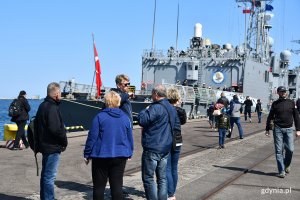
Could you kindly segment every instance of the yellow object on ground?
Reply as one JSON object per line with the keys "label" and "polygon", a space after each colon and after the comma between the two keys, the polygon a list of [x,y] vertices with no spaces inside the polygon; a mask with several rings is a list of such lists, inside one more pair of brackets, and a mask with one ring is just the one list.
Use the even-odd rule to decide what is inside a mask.
{"label": "yellow object on ground", "polygon": [[[4,124],[4,136],[3,140],[5,141],[10,140],[14,140],[16,136],[16,131],[17,133],[18,128],[16,124]],[[26,124],[25,129],[26,131],[28,126]]]}

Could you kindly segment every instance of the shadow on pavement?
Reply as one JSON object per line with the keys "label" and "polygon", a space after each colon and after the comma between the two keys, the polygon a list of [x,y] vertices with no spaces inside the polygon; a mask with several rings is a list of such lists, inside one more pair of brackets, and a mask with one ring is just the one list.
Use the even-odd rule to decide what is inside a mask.
{"label": "shadow on pavement", "polygon": [[239,171],[246,173],[250,173],[259,175],[270,176],[275,176],[278,174],[274,172],[269,173],[261,172],[263,171],[251,170],[252,169],[248,170],[247,168],[231,167],[227,166],[223,166],[213,165],[215,167],[226,169],[230,170]]}
{"label": "shadow on pavement", "polygon": [[26,198],[14,196],[12,196],[4,194],[0,194],[0,199],[3,200],[26,200]]}
{"label": "shadow on pavement", "polygon": [[126,200],[131,200],[133,199],[129,197],[129,195],[132,196],[146,198],[144,191],[141,191],[136,189],[132,187],[129,187],[123,186],[123,190],[124,198]]}
{"label": "shadow on pavement", "polygon": [[64,181],[56,180],[55,183],[56,186],[60,188],[71,190],[75,191],[82,192],[92,191],[92,186],[83,184],[70,181]]}
{"label": "shadow on pavement", "polygon": [[[68,181],[63,181],[57,180],[56,182],[55,180],[55,185],[60,188],[71,190],[83,193],[86,193],[86,199],[90,199],[91,198],[87,198],[93,193],[93,188],[92,186],[74,182]],[[134,200],[130,197],[139,197],[146,198],[144,192],[136,189],[132,187],[129,187],[123,186],[123,191],[124,199],[127,200]],[[110,190],[111,189],[107,188],[105,190],[105,199],[110,198]],[[12,200],[17,198],[15,197],[11,197],[6,200]],[[20,198],[20,200],[25,200],[25,198]],[[2,200],[3,198],[2,199],[0,195],[0,199]]]}

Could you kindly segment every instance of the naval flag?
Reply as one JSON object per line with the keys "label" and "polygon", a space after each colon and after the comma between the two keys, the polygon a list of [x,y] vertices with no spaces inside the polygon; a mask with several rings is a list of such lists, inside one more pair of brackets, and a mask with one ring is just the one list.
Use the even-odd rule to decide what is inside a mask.
{"label": "naval flag", "polygon": [[95,68],[96,82],[97,94],[97,98],[100,98],[101,92],[102,81],[101,80],[101,72],[100,63],[99,59],[98,54],[95,43],[93,44],[94,50],[94,54],[95,64]]}
{"label": "naval flag", "polygon": [[243,14],[247,14],[251,13],[251,9],[249,8],[244,8],[243,10]]}
{"label": "naval flag", "polygon": [[272,5],[268,4],[266,4],[265,7],[265,11],[272,11],[274,9]]}

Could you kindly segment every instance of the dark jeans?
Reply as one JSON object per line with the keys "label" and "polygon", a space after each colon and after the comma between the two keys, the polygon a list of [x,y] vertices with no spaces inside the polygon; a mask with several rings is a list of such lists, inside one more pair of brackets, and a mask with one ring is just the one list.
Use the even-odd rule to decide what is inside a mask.
{"label": "dark jeans", "polygon": [[246,107],[244,112],[245,122],[247,119],[247,114],[251,120],[251,108],[249,109],[247,108],[246,110]]}
{"label": "dark jeans", "polygon": [[258,123],[261,123],[262,113],[263,112],[257,112],[258,116]]}
{"label": "dark jeans", "polygon": [[23,142],[26,147],[30,146],[29,145],[25,135],[25,126],[27,121],[20,121],[16,122],[18,129],[18,131],[17,131],[15,140],[13,148],[18,148],[19,146],[20,140],[21,138]]}
{"label": "dark jeans", "polygon": [[109,179],[109,183],[111,191],[111,195],[113,200],[119,200],[123,199],[123,193],[122,189],[123,185],[123,177],[126,164],[128,158],[124,158],[122,157],[120,158],[92,158],[92,168],[93,190],[93,199],[96,200],[103,200],[104,198],[104,193],[107,182],[107,179]]}
{"label": "dark jeans", "polygon": [[181,146],[177,146],[174,151],[173,149],[172,149],[168,158],[167,165],[167,177],[168,191],[168,195],[169,197],[173,197],[175,193],[177,185],[178,179],[178,163],[180,154]]}
{"label": "dark jeans", "polygon": [[43,200],[54,200],[55,193],[54,192],[54,183],[57,173],[57,171],[59,163],[60,153],[54,153],[52,154],[43,154],[42,163],[42,168],[40,182],[40,199]]}

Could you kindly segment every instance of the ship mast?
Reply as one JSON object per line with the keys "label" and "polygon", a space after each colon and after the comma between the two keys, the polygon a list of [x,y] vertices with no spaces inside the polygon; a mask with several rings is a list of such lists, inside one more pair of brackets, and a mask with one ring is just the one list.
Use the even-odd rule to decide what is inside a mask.
{"label": "ship mast", "polygon": [[176,47],[175,52],[177,52],[178,48],[178,38],[179,24],[179,2],[178,0],[178,4],[177,17],[177,25],[176,29],[177,27],[176,34]]}
{"label": "ship mast", "polygon": [[154,40],[155,30],[155,26],[156,12],[156,0],[155,0],[154,11],[153,27],[152,38],[152,47],[151,52],[154,52]]}
{"label": "ship mast", "polygon": [[[269,29],[272,27],[267,23],[268,17],[266,14],[266,5],[270,6],[272,0],[236,0],[237,3],[244,3],[245,7],[249,2],[251,5],[251,10],[246,13],[250,13],[248,28],[246,32],[245,47],[244,45],[245,55],[247,56],[251,56],[255,59],[259,60],[262,62],[270,62],[270,57],[269,50],[270,52],[269,39]],[[245,27],[246,25],[246,15],[245,17]]]}

